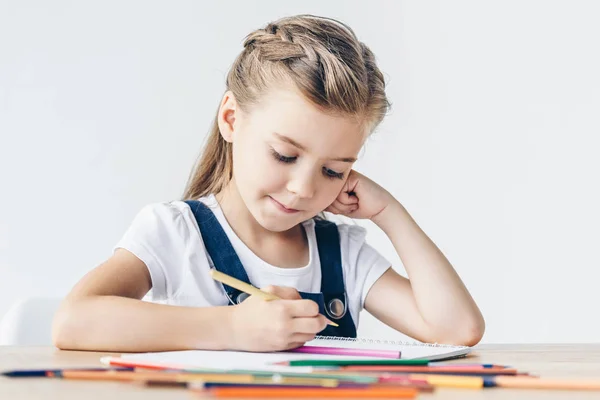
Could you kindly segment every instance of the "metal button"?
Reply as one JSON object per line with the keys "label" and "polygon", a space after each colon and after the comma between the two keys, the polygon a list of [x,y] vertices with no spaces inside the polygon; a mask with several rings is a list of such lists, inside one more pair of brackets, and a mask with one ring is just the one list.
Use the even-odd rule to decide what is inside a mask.
{"label": "metal button", "polygon": [[335,299],[330,300],[327,306],[327,310],[329,314],[332,318],[339,319],[345,315],[346,309],[344,302],[343,301],[337,298],[333,298]]}
{"label": "metal button", "polygon": [[245,300],[249,297],[249,294],[243,292],[239,294],[236,299],[237,303],[239,304]]}

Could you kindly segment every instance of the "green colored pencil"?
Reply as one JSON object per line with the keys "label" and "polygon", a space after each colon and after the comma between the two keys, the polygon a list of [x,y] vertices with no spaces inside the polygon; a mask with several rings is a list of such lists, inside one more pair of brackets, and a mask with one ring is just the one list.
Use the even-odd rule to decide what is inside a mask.
{"label": "green colored pencil", "polygon": [[421,359],[417,360],[405,359],[362,359],[358,360],[338,359],[306,359],[302,360],[293,360],[288,362],[288,366],[301,366],[324,367],[353,366],[357,365],[366,366],[378,366],[383,365],[387,366],[392,365],[424,366],[429,365],[429,360]]}

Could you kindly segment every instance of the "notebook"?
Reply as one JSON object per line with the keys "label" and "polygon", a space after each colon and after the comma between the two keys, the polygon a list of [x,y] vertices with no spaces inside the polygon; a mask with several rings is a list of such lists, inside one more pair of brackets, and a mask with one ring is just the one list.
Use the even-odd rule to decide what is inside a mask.
{"label": "notebook", "polygon": [[348,349],[371,350],[388,350],[400,352],[400,359],[425,359],[433,361],[437,361],[464,357],[472,351],[472,347],[441,344],[435,344],[415,342],[410,342],[367,338],[352,338],[328,336],[317,336],[314,340],[305,343],[306,347],[316,346],[317,347],[326,347]]}

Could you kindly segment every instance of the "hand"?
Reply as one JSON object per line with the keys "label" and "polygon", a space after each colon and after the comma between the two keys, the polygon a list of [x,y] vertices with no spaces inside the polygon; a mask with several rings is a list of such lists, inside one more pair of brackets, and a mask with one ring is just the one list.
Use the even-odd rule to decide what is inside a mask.
{"label": "hand", "polygon": [[296,289],[287,287],[269,286],[261,290],[277,295],[281,300],[266,301],[255,296],[251,296],[238,305],[234,306],[236,309],[233,316],[234,342],[232,347],[236,350],[261,352],[278,351],[286,350],[298,347],[313,339],[317,333],[323,330],[327,324],[325,317],[319,314],[318,304],[311,300],[303,300]]}
{"label": "hand", "polygon": [[332,213],[358,219],[371,219],[379,214],[394,200],[393,196],[379,185],[365,176],[352,169],[341,191],[333,203],[325,210]]}

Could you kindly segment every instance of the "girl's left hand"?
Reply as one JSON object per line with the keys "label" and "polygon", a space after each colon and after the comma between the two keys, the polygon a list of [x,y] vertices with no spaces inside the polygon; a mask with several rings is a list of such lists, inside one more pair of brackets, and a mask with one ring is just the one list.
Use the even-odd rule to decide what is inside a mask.
{"label": "girl's left hand", "polygon": [[325,210],[334,214],[343,215],[351,218],[360,219],[370,219],[376,216],[384,210],[394,199],[392,195],[379,185],[365,176],[352,169],[342,189],[333,203]]}

